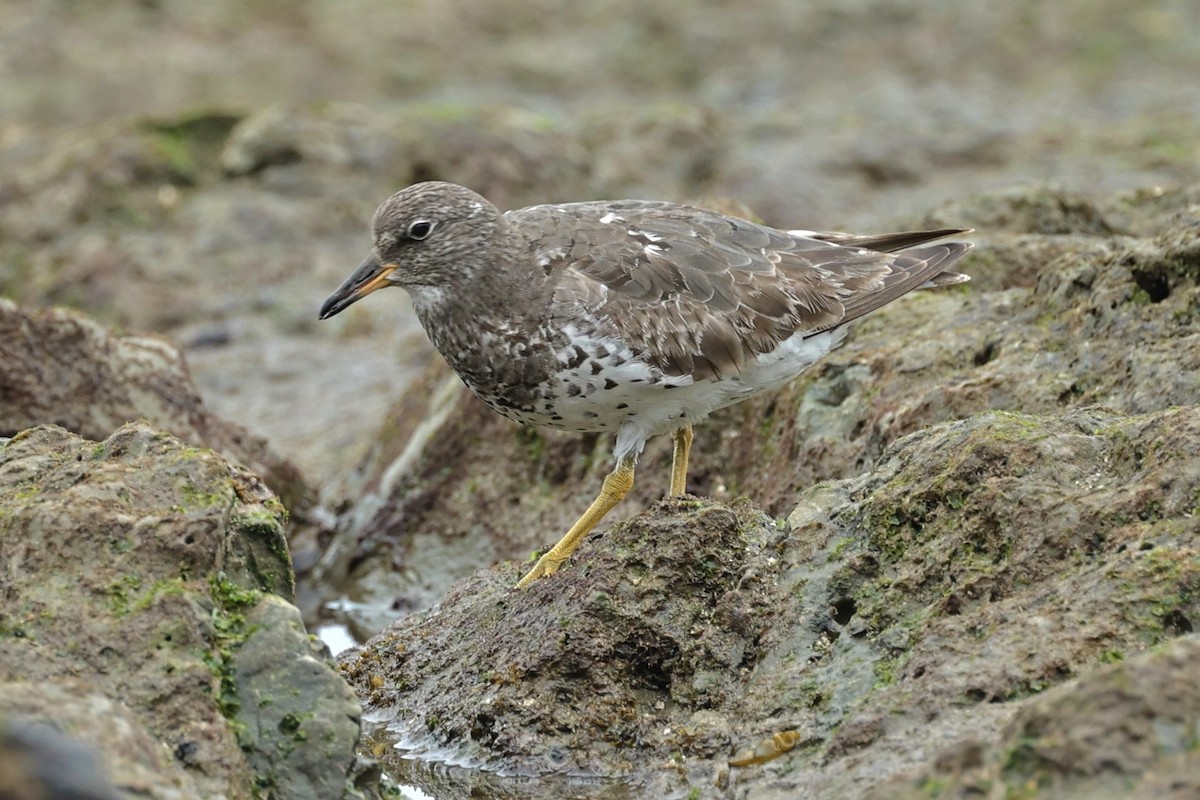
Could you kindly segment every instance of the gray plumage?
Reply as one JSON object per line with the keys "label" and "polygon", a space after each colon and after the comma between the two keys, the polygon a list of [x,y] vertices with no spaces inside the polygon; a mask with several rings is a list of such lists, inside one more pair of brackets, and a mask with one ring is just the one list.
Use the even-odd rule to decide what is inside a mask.
{"label": "gray plumage", "polygon": [[843,341],[846,324],[917,288],[961,283],[969,278],[948,269],[972,247],[967,242],[930,243],[967,230],[920,231],[869,236],[779,230],[692,206],[634,200],[533,206],[502,214],[478,194],[455,184],[432,182],[413,185],[383,202],[374,218],[374,251],[321,308],[321,319],[331,316],[377,288],[392,284],[406,287],[430,339],[467,385],[495,410],[519,422],[583,431],[618,431],[617,457],[639,454],[647,438],[699,420],[713,410],[785,383]]}

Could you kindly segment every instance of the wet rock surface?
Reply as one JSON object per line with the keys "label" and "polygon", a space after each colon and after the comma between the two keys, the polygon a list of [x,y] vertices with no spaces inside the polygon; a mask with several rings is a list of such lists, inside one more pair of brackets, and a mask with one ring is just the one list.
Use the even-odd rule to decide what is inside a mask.
{"label": "wet rock surface", "polygon": [[985,746],[977,741],[966,741],[942,754],[930,770],[906,785],[894,784],[870,793],[872,797],[927,797],[935,790],[942,796],[1000,797],[1042,791],[1058,797],[1188,798],[1200,792],[1200,773],[1192,735],[1199,705],[1194,661],[1200,654],[1200,639],[1189,634],[1128,661],[1096,672],[1049,691],[1026,704],[1003,729],[999,738]]}
{"label": "wet rock surface", "polygon": [[[858,478],[822,483],[804,493],[787,521],[776,521],[748,502],[666,501],[590,540],[562,572],[522,593],[510,590],[521,569],[510,563],[462,581],[432,610],[410,615],[340,660],[386,737],[422,756],[478,765],[509,775],[596,776],[619,780],[641,797],[848,797],[923,767],[932,776],[965,738],[1004,750],[1001,732],[1023,724],[1056,742],[1036,721],[1045,690],[1136,655],[1147,670],[1168,657],[1155,646],[1191,632],[1200,607],[1200,527],[1193,516],[1200,485],[1200,414],[1191,406],[1134,417],[1091,407],[1052,417],[993,412],[924,429],[897,442],[872,471]],[[1182,727],[1200,713],[1193,696],[1166,681],[1135,692],[1131,704],[1177,703]],[[1051,783],[1085,768],[1048,755],[1027,767]],[[776,758],[760,766],[729,766],[782,733]],[[1091,684],[1053,696],[1082,709]],[[1129,756],[1127,773],[1139,777],[1153,759]],[[1141,746],[1133,733],[1110,746]],[[1163,758],[1187,748],[1163,745]]]}
{"label": "wet rock surface", "polygon": [[[49,723],[100,754],[121,791],[148,797],[252,797],[270,789],[295,797],[363,797],[350,781],[356,762],[359,704],[328,662],[324,649],[310,642],[292,605],[294,582],[284,534],[285,509],[255,474],[144,424],[131,423],[96,443],[50,425],[28,429],[0,445],[0,582],[5,600],[0,615],[0,710],[8,724]],[[119,735],[108,736],[106,728],[118,722]]]}

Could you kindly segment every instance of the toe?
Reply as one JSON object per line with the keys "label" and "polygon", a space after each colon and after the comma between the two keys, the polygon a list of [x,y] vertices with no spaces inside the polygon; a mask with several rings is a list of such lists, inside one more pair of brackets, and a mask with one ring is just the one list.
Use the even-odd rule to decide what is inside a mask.
{"label": "toe", "polygon": [[519,589],[523,589],[527,588],[536,580],[540,578],[547,577],[555,573],[562,562],[549,558],[549,554],[545,554],[537,561],[532,569],[523,577],[517,583],[514,588]]}

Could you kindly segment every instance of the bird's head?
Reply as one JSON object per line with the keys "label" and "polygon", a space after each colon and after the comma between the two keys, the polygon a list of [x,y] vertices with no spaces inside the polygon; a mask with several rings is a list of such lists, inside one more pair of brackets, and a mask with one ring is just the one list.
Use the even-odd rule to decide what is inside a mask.
{"label": "bird's head", "polygon": [[462,186],[443,182],[425,182],[412,185],[390,197],[376,211],[373,223],[374,245],[371,252],[343,283],[324,302],[320,310],[320,320],[332,317],[375,290],[392,285],[402,286],[409,290],[417,303],[443,297],[470,281],[475,271],[485,267],[480,256],[486,252],[500,224],[500,215],[496,208],[480,195]]}

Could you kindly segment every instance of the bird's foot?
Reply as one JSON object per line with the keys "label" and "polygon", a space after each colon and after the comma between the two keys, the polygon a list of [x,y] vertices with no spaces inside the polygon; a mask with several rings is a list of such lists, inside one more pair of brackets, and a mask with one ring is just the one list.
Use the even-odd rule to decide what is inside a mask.
{"label": "bird's foot", "polygon": [[539,578],[552,575],[567,561],[582,539],[586,536],[614,505],[627,495],[633,484],[635,456],[628,456],[619,461],[615,469],[604,480],[600,493],[588,509],[554,547],[540,557],[534,566],[516,585],[515,589],[525,589]]}
{"label": "bird's foot", "polygon": [[518,582],[515,586],[516,589],[524,589],[531,585],[535,580],[554,574],[567,559],[566,557],[557,557],[552,550],[541,556],[532,568]]}

